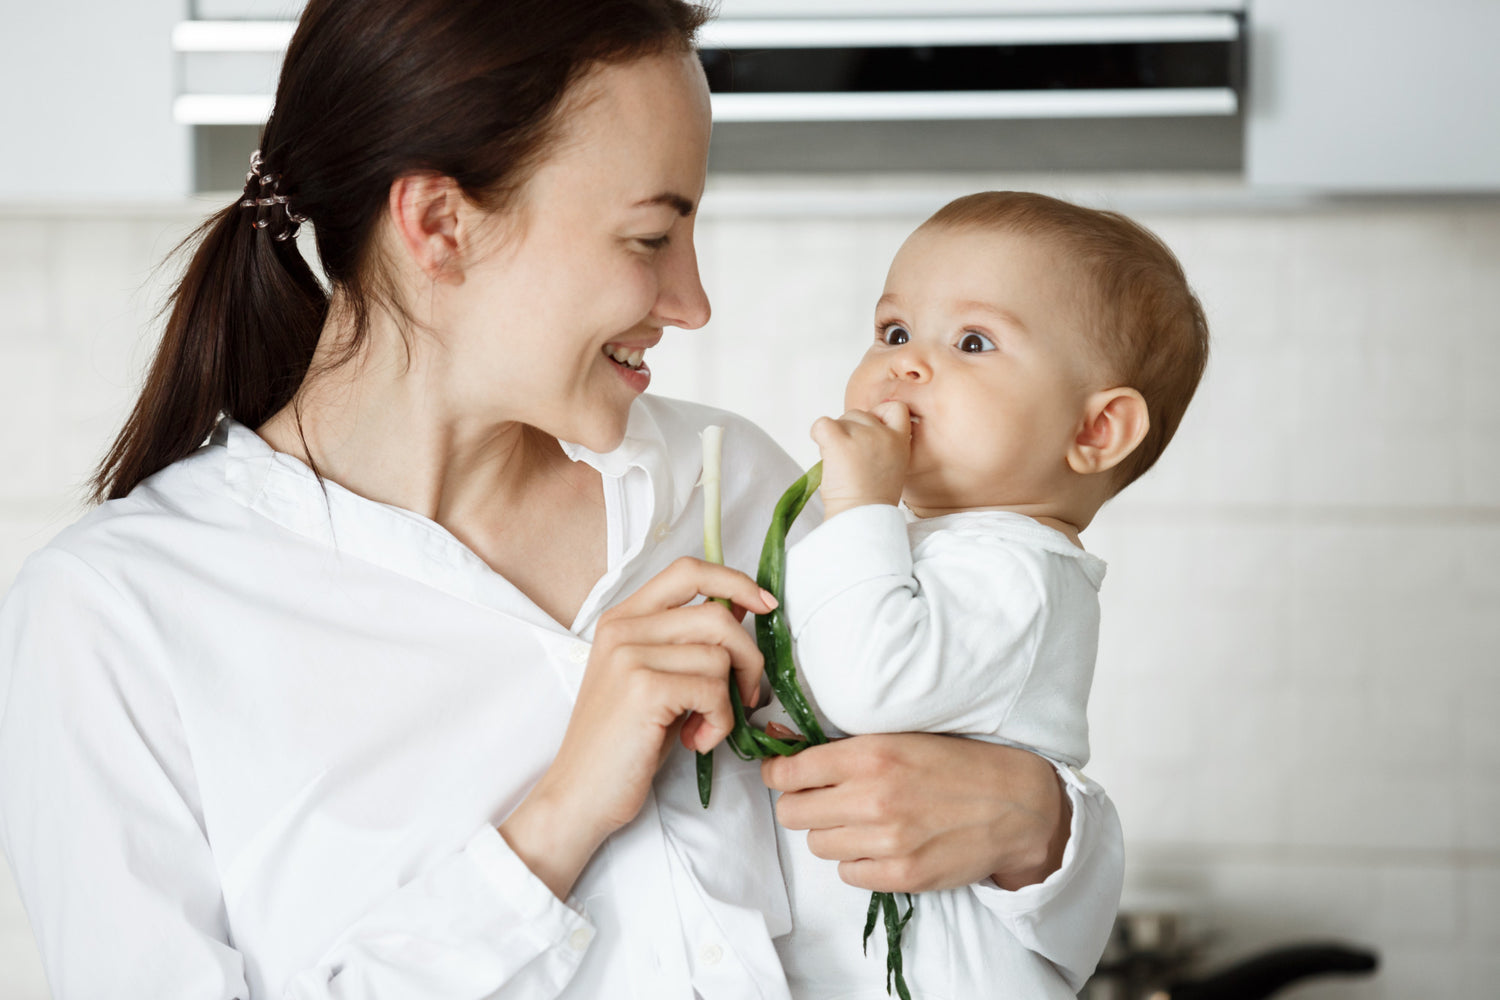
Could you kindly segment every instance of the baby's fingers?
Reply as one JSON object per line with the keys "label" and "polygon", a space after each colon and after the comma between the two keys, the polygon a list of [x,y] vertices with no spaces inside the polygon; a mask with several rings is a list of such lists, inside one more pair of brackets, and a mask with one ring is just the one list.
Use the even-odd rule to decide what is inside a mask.
{"label": "baby's fingers", "polygon": [[909,436],[911,432],[911,418],[909,409],[906,404],[895,400],[887,400],[873,408],[871,412],[884,426],[905,436]]}
{"label": "baby's fingers", "polygon": [[837,442],[848,439],[848,433],[839,420],[825,416],[817,419],[811,427],[810,436],[820,448],[827,448]]}

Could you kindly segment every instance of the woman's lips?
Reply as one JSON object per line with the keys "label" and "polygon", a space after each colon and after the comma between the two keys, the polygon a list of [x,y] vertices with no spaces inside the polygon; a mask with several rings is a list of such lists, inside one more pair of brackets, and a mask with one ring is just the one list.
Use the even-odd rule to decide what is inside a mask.
{"label": "woman's lips", "polygon": [[651,372],[643,359],[644,353],[652,344],[629,345],[612,343],[605,345],[602,351],[614,369],[625,381],[628,386],[637,393],[645,391],[650,384]]}
{"label": "woman's lips", "polygon": [[644,352],[652,345],[629,345],[613,343],[608,343],[602,349],[604,354],[616,363],[632,369],[642,368]]}

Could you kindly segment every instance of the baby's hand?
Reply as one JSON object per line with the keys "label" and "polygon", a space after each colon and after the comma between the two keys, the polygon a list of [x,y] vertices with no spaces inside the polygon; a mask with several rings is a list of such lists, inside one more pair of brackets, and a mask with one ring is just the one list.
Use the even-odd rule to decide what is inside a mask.
{"label": "baby's hand", "polygon": [[825,508],[825,520],[853,507],[872,504],[897,504],[901,496],[910,453],[911,428],[909,410],[903,402],[887,401],[869,411],[851,410],[839,419],[821,418],[813,424],[810,434],[819,446],[824,466],[821,493]]}

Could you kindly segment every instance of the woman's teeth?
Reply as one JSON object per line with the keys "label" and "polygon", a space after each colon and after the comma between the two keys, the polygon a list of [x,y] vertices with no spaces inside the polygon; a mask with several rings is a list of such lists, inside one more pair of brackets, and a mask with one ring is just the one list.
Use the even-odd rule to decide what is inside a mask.
{"label": "woman's teeth", "polygon": [[606,345],[603,352],[617,363],[632,369],[639,369],[642,364],[645,349],[631,349],[614,345]]}

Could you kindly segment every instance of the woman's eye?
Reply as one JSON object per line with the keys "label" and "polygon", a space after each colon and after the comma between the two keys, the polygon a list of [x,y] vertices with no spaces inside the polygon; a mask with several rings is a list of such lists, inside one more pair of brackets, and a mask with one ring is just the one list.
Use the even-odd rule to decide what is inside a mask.
{"label": "woman's eye", "polygon": [[654,250],[658,250],[666,246],[669,242],[670,238],[670,234],[664,234],[660,236],[645,238],[638,238],[637,242],[649,249]]}
{"label": "woman's eye", "polygon": [[897,324],[890,324],[879,329],[878,334],[880,341],[889,346],[899,346],[907,343],[910,338],[908,331],[903,327]]}
{"label": "woman's eye", "polygon": [[979,353],[996,350],[996,345],[982,334],[970,332],[963,335],[957,345],[960,351],[967,353]]}

